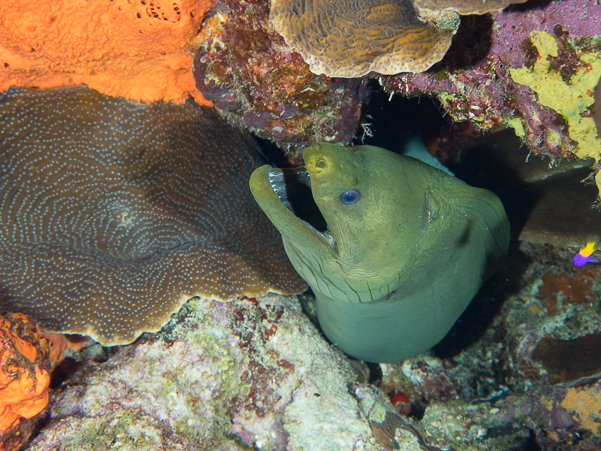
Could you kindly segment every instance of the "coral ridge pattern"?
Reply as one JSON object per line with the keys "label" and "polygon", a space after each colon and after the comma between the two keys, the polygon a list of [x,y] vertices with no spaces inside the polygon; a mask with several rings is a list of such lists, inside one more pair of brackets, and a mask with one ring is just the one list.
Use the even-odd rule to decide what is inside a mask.
{"label": "coral ridge pattern", "polygon": [[188,298],[197,295],[224,301],[237,295],[303,291],[304,285],[286,259],[278,233],[254,203],[247,184],[250,174],[259,161],[251,137],[225,124],[212,109],[189,102],[182,106],[158,101],[150,105],[104,96],[88,88],[36,91],[12,88],[0,96],[0,300],[1,311],[20,311],[32,315],[46,331],[88,335],[105,345],[128,343],[145,331],[158,331]]}
{"label": "coral ridge pattern", "polygon": [[302,55],[312,72],[332,77],[359,77],[372,72],[389,75],[405,72],[419,73],[426,70],[443,58],[449,48],[453,36],[457,31],[460,21],[459,14],[479,14],[502,9],[512,3],[520,3],[526,0],[505,0],[445,2],[401,0],[272,0],[270,18],[275,30],[285,38],[287,44]]}
{"label": "coral ridge pattern", "polygon": [[442,58],[448,49],[455,30],[440,30],[433,24],[420,21],[411,1],[407,0],[392,2],[388,0],[351,1],[339,2],[332,0],[273,0],[270,18],[276,30],[285,37],[286,43],[301,54],[314,73],[335,77],[358,77],[374,71],[386,74],[394,74],[405,71],[420,73]]}

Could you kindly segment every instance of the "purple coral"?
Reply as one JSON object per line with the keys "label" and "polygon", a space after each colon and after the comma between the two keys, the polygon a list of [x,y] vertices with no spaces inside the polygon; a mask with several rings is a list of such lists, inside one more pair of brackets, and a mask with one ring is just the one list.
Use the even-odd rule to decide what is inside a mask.
{"label": "purple coral", "polygon": [[599,34],[599,21],[601,17],[601,6],[594,0],[557,0],[549,2],[533,1],[486,16],[465,17],[449,51],[443,60],[426,72],[418,74],[405,73],[380,79],[386,90],[410,96],[437,95],[444,109],[457,121],[470,121],[482,130],[509,124],[517,126],[519,133],[533,152],[559,155],[569,158],[575,158],[574,151],[575,146],[568,133],[568,127],[561,114],[541,104],[536,95],[529,87],[517,83],[510,77],[510,69],[532,65],[539,55],[528,37],[534,31],[543,31],[556,36],[560,53],[552,63],[568,84],[570,76],[583,65],[574,49],[578,46],[588,51],[595,47],[593,37]]}

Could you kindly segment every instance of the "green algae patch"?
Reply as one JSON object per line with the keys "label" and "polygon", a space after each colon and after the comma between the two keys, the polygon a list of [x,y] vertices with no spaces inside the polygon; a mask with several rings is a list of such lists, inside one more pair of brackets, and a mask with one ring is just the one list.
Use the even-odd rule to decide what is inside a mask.
{"label": "green algae patch", "polygon": [[585,50],[575,47],[579,61],[578,68],[572,75],[568,81],[563,81],[562,74],[553,67],[553,59],[561,56],[557,38],[550,34],[542,31],[535,31],[530,36],[530,40],[538,52],[538,58],[531,68],[525,67],[518,69],[510,68],[511,76],[515,82],[529,87],[536,92],[538,100],[541,104],[554,110],[567,121],[569,137],[574,141],[576,145],[573,151],[579,158],[593,158],[599,161],[601,152],[601,140],[597,134],[594,120],[590,117],[582,117],[588,115],[590,107],[593,103],[593,91],[601,75],[601,56],[598,50]]}

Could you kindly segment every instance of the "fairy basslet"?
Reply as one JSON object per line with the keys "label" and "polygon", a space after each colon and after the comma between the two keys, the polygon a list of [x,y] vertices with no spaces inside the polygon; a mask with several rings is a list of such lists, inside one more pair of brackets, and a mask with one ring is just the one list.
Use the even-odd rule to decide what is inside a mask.
{"label": "fairy basslet", "polygon": [[588,240],[586,247],[581,247],[578,254],[572,258],[573,264],[577,267],[585,265],[587,263],[594,263],[599,261],[590,257],[596,249],[596,245],[598,241],[596,240]]}

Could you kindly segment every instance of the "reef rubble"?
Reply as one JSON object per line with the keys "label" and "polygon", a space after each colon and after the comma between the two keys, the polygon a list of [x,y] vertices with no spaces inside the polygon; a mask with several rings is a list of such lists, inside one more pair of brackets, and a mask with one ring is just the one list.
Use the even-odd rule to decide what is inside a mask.
{"label": "reef rubble", "polygon": [[[524,449],[591,450],[601,445],[601,406],[599,378],[553,385],[543,364],[533,356],[538,343],[551,337],[564,340],[587,334],[598,334],[601,267],[592,265],[574,269],[569,258],[576,249],[557,250],[552,264],[527,247],[512,249],[505,269],[488,283],[442,343],[429,352],[403,362],[377,367],[350,359],[323,338],[316,325],[312,297],[270,295],[260,298],[242,298],[229,303],[211,302],[201,298],[192,299],[160,334],[145,334],[135,343],[121,348],[106,362],[83,361],[77,372],[52,391],[50,410],[44,427],[28,446],[28,450],[66,449],[70,446],[161,450],[184,449],[241,450],[253,447],[264,450],[369,450],[402,449],[414,451],[452,449],[459,450]],[[581,280],[577,293],[571,287]]]}

